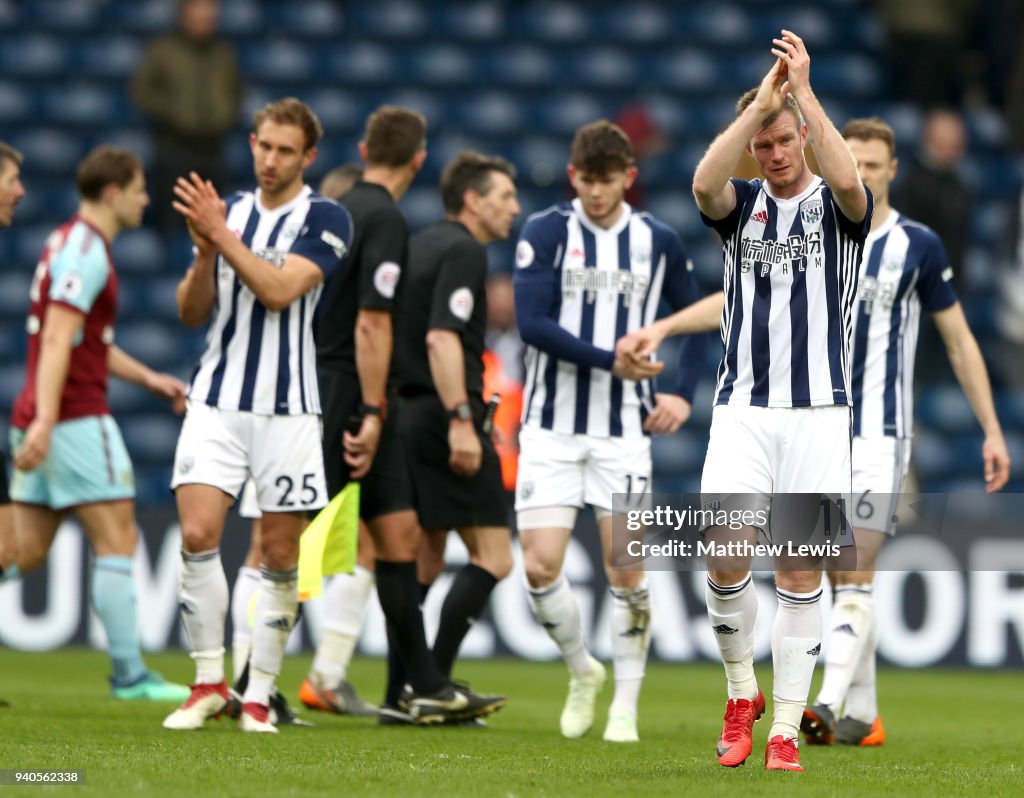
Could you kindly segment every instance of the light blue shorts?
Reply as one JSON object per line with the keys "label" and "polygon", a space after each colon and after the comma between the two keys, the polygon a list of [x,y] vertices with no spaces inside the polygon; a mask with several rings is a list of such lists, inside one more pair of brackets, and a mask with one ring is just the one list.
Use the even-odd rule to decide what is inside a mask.
{"label": "light blue shorts", "polygon": [[[41,465],[32,471],[15,470],[10,489],[11,499],[16,502],[45,506],[57,511],[85,504],[134,498],[135,490],[132,465],[118,426],[110,415],[84,417],[58,423],[53,430],[49,453]],[[12,427],[10,431],[11,452],[18,451],[26,432]]]}

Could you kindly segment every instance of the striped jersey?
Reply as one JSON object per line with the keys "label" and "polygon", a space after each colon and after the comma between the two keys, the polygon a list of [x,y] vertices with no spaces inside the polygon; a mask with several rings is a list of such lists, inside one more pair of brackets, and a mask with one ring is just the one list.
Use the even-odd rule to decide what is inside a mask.
{"label": "striped jersey", "polygon": [[732,179],[738,203],[727,217],[714,221],[702,214],[702,220],[723,238],[725,304],[721,326],[724,355],[718,373],[715,403],[769,407],[802,407],[850,404],[850,348],[853,306],[863,243],[870,224],[872,201],[869,191],[866,218],[856,223],[843,216],[826,182],[817,176],[800,195],[786,200],[771,196],[761,180]]}
{"label": "striped jersey", "polygon": [[[642,424],[655,403],[653,381],[634,382],[613,377],[614,348],[619,337],[654,322],[662,296],[677,310],[699,298],[683,244],[675,232],[646,213],[635,212],[625,203],[620,217],[610,229],[601,228],[588,220],[578,199],[532,215],[523,227],[516,251],[515,287],[517,320],[526,349],[523,424],[567,434],[584,434],[597,437],[642,437]],[[680,375],[681,394],[691,396],[703,358],[704,338],[689,336],[683,342],[699,343],[701,353],[689,357],[691,376]]]}
{"label": "striped jersey", "polygon": [[853,374],[854,434],[866,437],[891,436],[908,439],[912,434],[913,373],[921,310],[936,312],[952,306],[958,301],[953,285],[953,272],[941,241],[931,229],[892,210],[884,223],[867,236],[857,296],[853,348]]}
{"label": "striped jersey", "polygon": [[78,215],[49,234],[31,283],[29,312],[27,320],[28,348],[25,384],[14,405],[11,421],[16,428],[26,429],[36,415],[36,382],[41,347],[41,333],[49,305],[58,305],[83,315],[83,326],[74,339],[59,408],[59,421],[110,413],[107,398],[109,346],[113,343],[118,294],[118,281],[108,243],[99,230]]}
{"label": "striped jersey", "polygon": [[[227,410],[247,411],[263,415],[321,413],[316,371],[313,317],[324,286],[323,281],[280,311],[267,310],[221,255],[216,265],[216,302],[206,340],[206,346],[192,380],[189,399]],[[349,213],[335,201],[319,196],[306,185],[292,201],[270,211],[261,206],[258,192],[242,192],[229,199],[226,224],[255,254],[280,269],[289,255],[300,255],[323,269],[325,282],[339,268],[352,239],[352,225]]]}

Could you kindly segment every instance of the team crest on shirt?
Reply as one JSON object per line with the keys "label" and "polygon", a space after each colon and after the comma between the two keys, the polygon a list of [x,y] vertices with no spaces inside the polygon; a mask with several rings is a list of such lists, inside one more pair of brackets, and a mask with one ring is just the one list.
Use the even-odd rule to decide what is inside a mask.
{"label": "team crest on shirt", "polygon": [[534,491],[534,483],[531,481],[524,481],[520,486],[520,498],[525,501],[531,497]]}
{"label": "team crest on shirt", "polygon": [[465,287],[461,287],[452,292],[449,299],[449,309],[452,314],[464,322],[468,322],[472,314],[474,306],[474,300],[473,295],[469,288]]}
{"label": "team crest on shirt", "polygon": [[180,475],[186,475],[194,468],[194,456],[187,456],[181,459],[178,469]]}
{"label": "team crest on shirt", "polygon": [[630,260],[639,265],[646,265],[650,263],[651,259],[651,252],[650,248],[644,247],[636,247],[630,249]]}
{"label": "team crest on shirt", "polygon": [[82,291],[83,287],[83,282],[81,276],[76,273],[72,272],[62,276],[58,282],[56,294],[58,299],[68,301],[78,298]]}
{"label": "team crest on shirt", "polygon": [[816,224],[821,221],[823,214],[823,202],[819,199],[814,199],[804,202],[801,206],[801,217],[805,224]]}

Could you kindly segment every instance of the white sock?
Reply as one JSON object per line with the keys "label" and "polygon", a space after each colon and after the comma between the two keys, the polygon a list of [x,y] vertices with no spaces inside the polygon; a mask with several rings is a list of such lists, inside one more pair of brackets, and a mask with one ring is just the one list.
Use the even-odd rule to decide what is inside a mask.
{"label": "white sock", "polygon": [[591,673],[590,656],[585,644],[577,606],[567,581],[563,575],[559,575],[555,582],[546,587],[536,589],[528,588],[528,597],[530,605],[537,620],[547,631],[552,640],[556,643],[571,673],[576,676],[584,676]]}
{"label": "white sock", "polygon": [[830,618],[830,628],[825,657],[825,665],[823,682],[815,703],[827,705],[837,717],[842,710],[873,623],[874,609],[871,584],[861,585],[843,585],[835,588],[835,598]]}
{"label": "white sock", "polygon": [[772,633],[774,716],[769,739],[780,735],[788,739],[796,739],[803,711],[806,705],[815,665],[821,647],[822,623],[819,603],[822,592],[820,587],[810,593],[796,593],[777,588],[778,607]]}
{"label": "white sock", "polygon": [[249,681],[243,701],[267,705],[274,681],[279,674],[289,633],[294,625],[298,608],[297,585],[297,566],[283,570],[273,569],[261,564],[261,579],[252,634],[252,649]]}
{"label": "white sock", "polygon": [[636,716],[639,694],[644,675],[650,641],[651,606],[648,584],[645,579],[638,587],[625,589],[612,588],[613,601],[612,624],[612,646],[615,681],[615,691],[610,711],[625,710]]}
{"label": "white sock", "polygon": [[218,548],[203,552],[191,553],[182,551],[182,564],[179,586],[179,599],[181,606],[181,616],[197,671],[196,684],[216,684],[224,681],[224,642],[225,622],[228,606],[228,587]]}
{"label": "white sock", "polygon": [[250,607],[260,583],[259,569],[243,566],[239,570],[231,593],[232,643],[232,659],[233,681],[237,682],[241,675],[249,658],[251,643]]}
{"label": "white sock", "polygon": [[320,687],[334,691],[345,680],[347,667],[353,655],[363,623],[365,607],[375,587],[375,577],[372,571],[357,565],[353,574],[339,574],[332,578],[325,591],[322,604],[322,632],[313,663],[312,672]]}
{"label": "white sock", "polygon": [[757,599],[752,583],[752,578],[749,574],[742,582],[734,585],[718,585],[709,577],[706,584],[705,595],[709,617],[723,661],[727,679],[729,699],[754,700],[758,691],[753,664],[754,632],[758,610]]}
{"label": "white sock", "polygon": [[877,617],[871,604],[870,625],[865,636],[865,640],[861,653],[847,696],[844,715],[871,724],[878,716],[876,677],[876,656],[878,637]]}

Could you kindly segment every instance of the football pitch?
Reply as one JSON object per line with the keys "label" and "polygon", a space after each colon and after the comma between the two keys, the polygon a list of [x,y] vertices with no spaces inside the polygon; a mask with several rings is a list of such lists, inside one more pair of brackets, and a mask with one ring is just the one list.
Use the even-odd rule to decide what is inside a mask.
{"label": "football pitch", "polygon": [[[672,795],[723,796],[890,796],[1024,795],[1024,694],[1020,672],[944,670],[882,670],[879,693],[889,742],[876,749],[800,747],[805,774],[764,772],[762,755],[769,724],[763,720],[755,726],[753,753],[745,766],[730,771],[716,764],[715,746],[724,707],[724,678],[718,665],[650,665],[640,704],[640,744],[606,744],[600,739],[611,694],[611,682],[599,698],[596,726],[584,740],[565,740],[558,733],[558,717],[568,681],[561,663],[536,663],[511,660],[464,662],[457,674],[482,690],[507,692],[510,704],[490,719],[489,729],[378,727],[374,720],[302,714],[316,723],[315,729],[285,728],[277,735],[244,735],[228,720],[210,721],[201,732],[170,732],[160,727],[169,705],[116,703],[106,693],[107,659],[99,652],[72,649],[38,655],[0,650],[0,697],[11,705],[0,710],[0,769],[70,769],[84,771],[84,784],[17,789],[71,795],[240,796],[380,795],[385,796],[651,796]],[[382,690],[383,662],[357,658],[348,675],[366,697],[375,699]],[[170,679],[187,682],[193,673],[187,655],[182,652],[148,656],[149,664]],[[287,658],[280,684],[291,701],[309,664],[309,656]],[[770,694],[770,667],[757,666],[765,693]]]}

